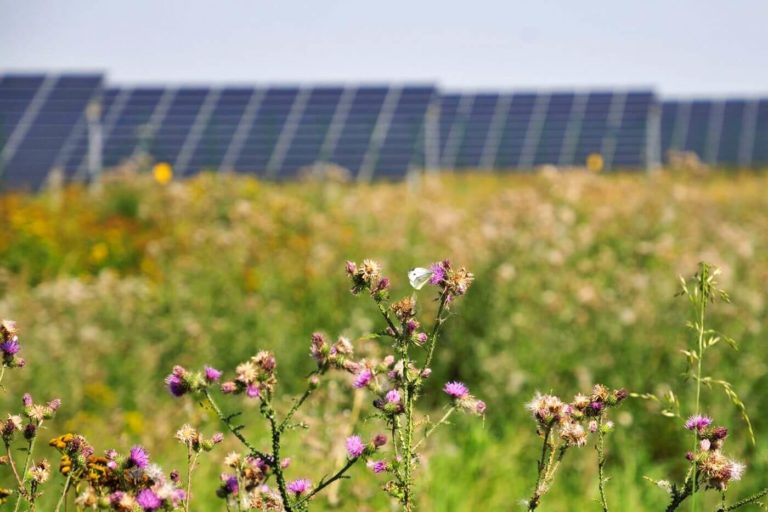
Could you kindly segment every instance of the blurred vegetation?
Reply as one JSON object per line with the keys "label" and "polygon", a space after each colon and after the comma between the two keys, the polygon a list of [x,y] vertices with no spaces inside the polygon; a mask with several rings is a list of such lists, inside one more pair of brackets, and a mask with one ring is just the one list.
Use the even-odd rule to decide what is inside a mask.
{"label": "blurred vegetation", "polygon": [[[0,195],[0,316],[18,321],[27,368],[5,376],[2,411],[18,410],[17,397],[27,390],[42,401],[59,395],[65,402],[49,435],[80,431],[99,449],[143,443],[164,467],[181,466],[184,453],[171,437],[184,422],[199,424],[208,435],[220,428],[206,412],[170,397],[161,381],[175,363],[197,368],[206,363],[227,371],[263,347],[277,352],[282,390],[292,392],[313,365],[308,357],[309,336],[314,330],[357,338],[379,324],[370,302],[351,297],[343,269],[345,260],[378,259],[394,282],[394,295],[408,293],[406,270],[445,258],[474,270],[477,280],[450,320],[434,368],[435,414],[443,402],[437,390],[447,378],[464,380],[490,407],[484,426],[460,417],[433,439],[431,456],[424,461],[421,500],[425,511],[506,510],[530,493],[535,477],[535,426],[523,407],[536,390],[560,394],[566,399],[598,382],[640,393],[674,390],[687,400],[693,387],[681,379],[686,363],[679,351],[689,345],[688,302],[674,297],[679,275],[690,275],[702,259],[722,268],[721,285],[730,292],[734,302],[713,307],[710,321],[739,342],[741,351],[715,350],[705,365],[733,384],[752,414],[758,445],[750,445],[740,416],[718,389],[704,394],[703,409],[732,430],[728,453],[748,463],[745,481],[733,485],[733,498],[766,486],[768,420],[759,413],[768,406],[768,362],[763,351],[768,325],[768,177],[760,174],[654,175],[573,173],[527,175],[452,175],[413,183],[358,185],[329,182],[271,184],[240,176],[204,175],[163,186],[144,175],[113,177],[94,189],[75,187],[33,195]],[[616,412],[617,433],[608,438],[609,499],[621,510],[660,510],[667,497],[641,477],[681,477],[688,441],[679,421],[662,417],[655,403],[634,399]],[[571,455],[543,510],[596,510],[595,450],[587,447]],[[333,468],[342,438],[335,421],[323,427],[315,420],[316,440],[293,448],[294,475],[318,479]],[[383,493],[374,493],[377,478],[359,469],[338,495],[342,510],[387,509]],[[332,382],[308,409],[327,419],[355,416],[349,382]],[[220,505],[212,495],[224,450],[203,462],[210,477],[198,492],[197,506],[216,510]]]}

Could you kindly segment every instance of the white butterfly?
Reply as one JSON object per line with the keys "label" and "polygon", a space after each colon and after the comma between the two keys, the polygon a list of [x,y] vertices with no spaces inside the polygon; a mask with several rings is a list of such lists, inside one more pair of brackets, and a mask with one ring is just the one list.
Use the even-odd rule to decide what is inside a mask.
{"label": "white butterfly", "polygon": [[419,290],[430,280],[433,274],[432,270],[425,268],[418,267],[412,269],[408,272],[408,276],[410,284],[414,289]]}

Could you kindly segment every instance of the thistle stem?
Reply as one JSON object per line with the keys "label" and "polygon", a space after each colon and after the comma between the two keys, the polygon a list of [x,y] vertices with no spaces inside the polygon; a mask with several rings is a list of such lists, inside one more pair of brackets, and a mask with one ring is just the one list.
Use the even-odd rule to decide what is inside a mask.
{"label": "thistle stem", "polygon": [[296,503],[296,506],[299,506],[310,500],[313,496],[317,494],[334,482],[344,477],[343,475],[356,463],[361,459],[359,457],[354,459],[349,460],[343,467],[327,480],[324,480],[306,496]]}
{"label": "thistle stem", "polygon": [[440,425],[444,424],[451,415],[456,411],[456,407],[451,407],[438,422],[433,425],[425,434],[423,438],[417,442],[413,449],[416,450]]}
{"label": "thistle stem", "polygon": [[241,428],[232,424],[230,417],[225,416],[210,394],[207,389],[203,391],[203,395],[218,417],[227,427],[234,436],[254,455],[265,460],[267,459],[267,456],[262,452],[257,449],[240,433]]}
{"label": "thistle stem", "polygon": [[[701,382],[703,353],[704,351],[704,322],[707,297],[705,294],[705,290],[707,275],[706,269],[704,266],[701,271],[699,287],[698,302],[699,313],[698,324],[698,359],[697,364],[696,387],[695,415],[699,416],[700,412]],[[692,512],[697,511],[697,498],[696,494],[697,486],[697,472],[698,470],[695,459],[692,463],[693,468],[692,487]],[[693,435],[694,440],[692,453],[695,453],[698,445],[698,432],[694,428]]]}
{"label": "thistle stem", "polygon": [[[21,475],[21,480],[19,486],[19,495],[14,508],[14,512],[18,511],[23,497],[22,493],[26,491],[25,487],[26,483],[26,477],[37,437],[37,434],[28,441],[27,451],[23,471]],[[42,421],[37,426],[39,429],[42,424]]]}
{"label": "thistle stem", "polygon": [[741,507],[755,502],[764,496],[768,495],[768,488],[766,488],[753,495],[743,499],[729,506],[722,506],[715,512],[725,512],[737,509]]}
{"label": "thistle stem", "polygon": [[70,471],[67,476],[62,493],[56,505],[55,512],[59,512],[62,506],[65,502],[66,496],[68,492],[70,484],[71,484],[72,472]]}
{"label": "thistle stem", "polygon": [[604,512],[609,512],[605,491],[604,465],[605,465],[604,439],[603,424],[603,415],[601,414],[598,419],[598,438],[596,448],[598,455],[598,473],[599,491],[601,503]]}

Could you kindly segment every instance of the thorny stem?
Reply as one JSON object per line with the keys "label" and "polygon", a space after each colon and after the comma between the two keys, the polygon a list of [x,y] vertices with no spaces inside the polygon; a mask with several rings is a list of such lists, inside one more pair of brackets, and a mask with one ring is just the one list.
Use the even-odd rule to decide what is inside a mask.
{"label": "thorny stem", "polygon": [[550,438],[552,427],[551,425],[546,428],[542,445],[542,450],[540,458],[537,465],[538,473],[536,483],[532,497],[528,501],[528,510],[531,511],[535,510],[538,506],[541,497],[540,488],[545,471],[547,456],[547,452],[550,447],[549,436]]}
{"label": "thorny stem", "polygon": [[715,512],[725,512],[737,509],[741,507],[752,503],[767,495],[768,495],[768,488],[766,488],[753,495],[743,499],[729,506],[722,506]]}
{"label": "thorny stem", "polygon": [[282,470],[280,458],[280,442],[281,432],[277,424],[274,411],[270,407],[265,414],[270,424],[272,439],[272,465],[276,478],[280,494],[284,504],[285,512],[292,512],[293,510],[289,503],[284,475]]}
{"label": "thorny stem", "polygon": [[[286,415],[282,422],[280,424],[278,428],[280,432],[284,432],[293,416],[314,391],[315,387],[310,385],[298,399],[294,403],[292,407]],[[310,377],[315,374],[318,372],[314,372],[310,376]]]}
{"label": "thorny stem", "polygon": [[[36,435],[30,439],[27,448],[27,452],[24,465],[23,471],[21,475],[21,480],[19,486],[19,494],[14,508],[14,512],[18,511],[23,497],[23,493],[26,492],[25,486],[26,482],[26,477],[29,466],[37,437]],[[42,425],[42,421],[41,423],[37,425],[38,429]]]}
{"label": "thorny stem", "polygon": [[62,493],[55,508],[55,512],[59,512],[62,506],[65,502],[66,496],[68,492],[70,484],[71,484],[72,472],[70,471],[67,476]]}
{"label": "thorny stem", "polygon": [[683,490],[679,491],[673,487],[672,500],[668,506],[665,510],[665,512],[672,512],[676,510],[683,502],[687,498],[692,495],[694,487],[690,478],[686,478]]}
{"label": "thorny stem", "polygon": [[436,344],[438,332],[442,324],[445,320],[442,316],[448,297],[447,292],[444,291],[441,295],[438,309],[433,327],[429,337],[430,338],[428,352],[423,369],[429,368],[432,360]]}
{"label": "thorny stem", "polygon": [[334,482],[344,477],[343,474],[362,458],[358,457],[350,460],[336,473],[328,479],[324,480],[306,496],[296,503],[296,506],[301,505],[310,500],[315,495]]}
{"label": "thorny stem", "polygon": [[[696,384],[695,416],[700,414],[701,379],[702,371],[702,363],[704,348],[704,323],[707,298],[705,294],[706,280],[708,277],[705,266],[701,271],[699,287],[698,304],[699,309],[698,334],[698,354]],[[697,498],[696,494],[697,486],[697,468],[695,460],[692,463],[693,468],[692,487],[692,512],[695,512],[697,508]],[[695,453],[698,445],[698,433],[694,428],[693,434],[694,440],[692,453]]]}
{"label": "thorny stem", "polygon": [[413,448],[415,450],[437,429],[440,425],[444,424],[454,411],[456,411],[456,407],[451,407],[442,418],[429,429],[421,440],[419,440]]}
{"label": "thorny stem", "polygon": [[395,333],[395,337],[399,339],[401,335],[397,328],[394,324],[389,315],[383,303],[379,301],[376,301],[378,308],[389,327]]}
{"label": "thorny stem", "polygon": [[254,455],[265,460],[267,459],[267,456],[256,448],[240,433],[241,427],[234,425],[231,421],[231,416],[225,416],[210,394],[207,389],[203,391],[203,395],[218,417],[227,427],[234,436]]}
{"label": "thorny stem", "polygon": [[603,415],[601,414],[598,419],[598,438],[596,448],[598,455],[598,473],[599,491],[601,503],[604,512],[609,512],[605,491],[604,466],[606,462],[604,448],[604,433],[602,428],[603,424]]}

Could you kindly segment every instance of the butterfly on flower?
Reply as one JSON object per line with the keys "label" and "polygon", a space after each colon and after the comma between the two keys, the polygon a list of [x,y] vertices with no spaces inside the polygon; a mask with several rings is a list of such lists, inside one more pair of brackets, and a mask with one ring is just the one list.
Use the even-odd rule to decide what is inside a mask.
{"label": "butterfly on flower", "polygon": [[412,269],[408,272],[408,276],[410,284],[414,289],[419,290],[427,283],[429,282],[433,275],[434,271],[426,268],[418,267]]}

